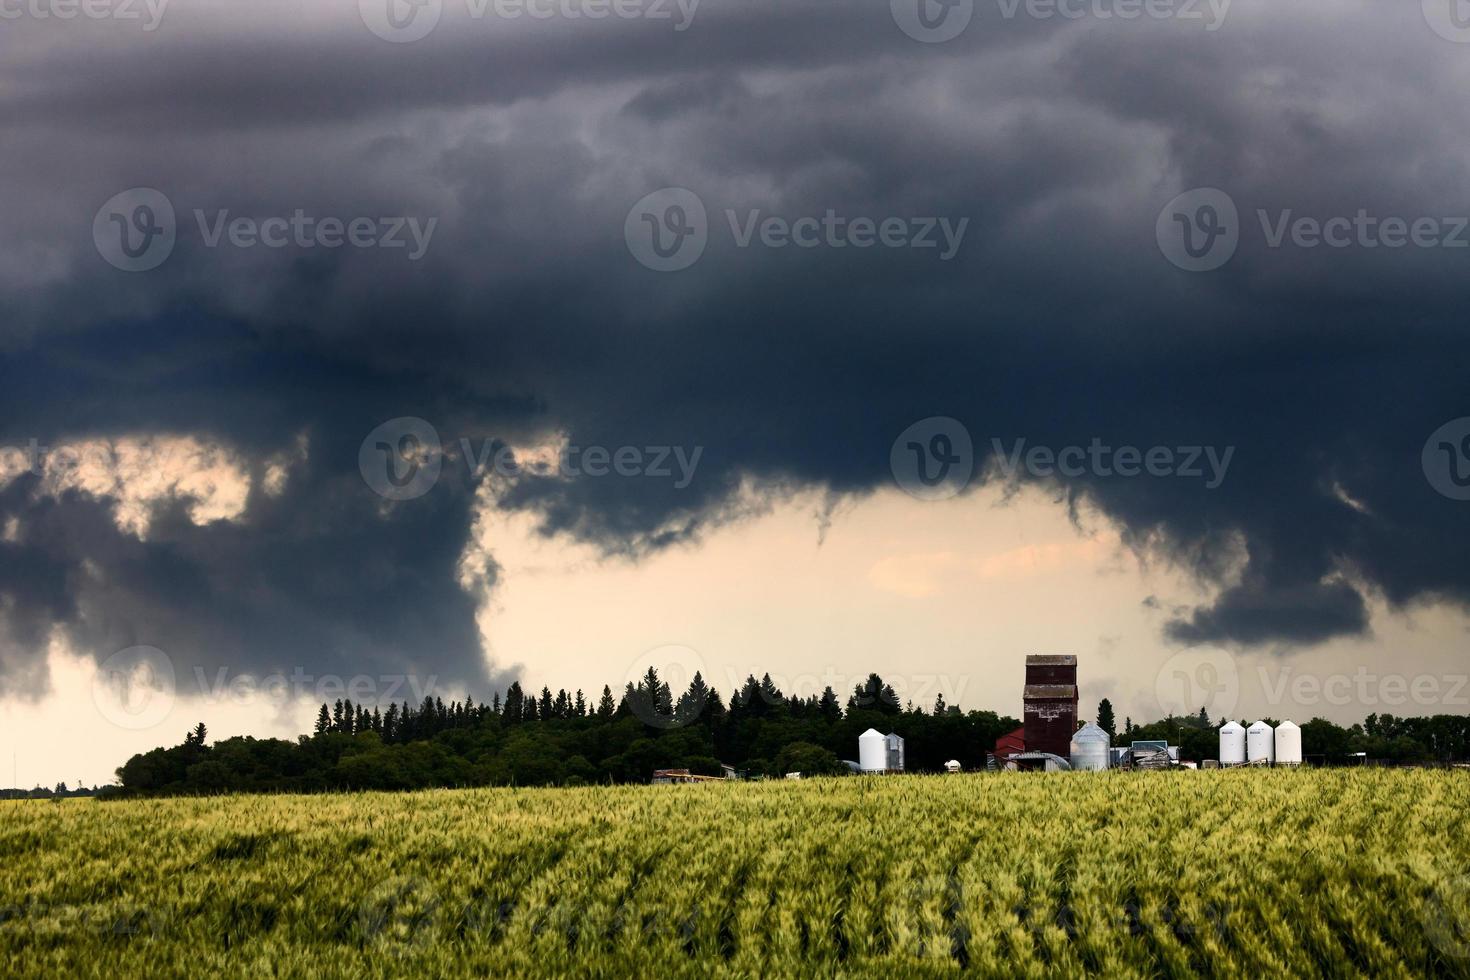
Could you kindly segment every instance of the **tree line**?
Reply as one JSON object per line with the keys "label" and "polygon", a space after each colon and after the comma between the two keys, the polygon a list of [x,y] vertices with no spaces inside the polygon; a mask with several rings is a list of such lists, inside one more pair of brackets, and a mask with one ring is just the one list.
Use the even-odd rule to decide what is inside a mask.
{"label": "tree line", "polygon": [[[136,755],[116,771],[122,795],[420,788],[452,786],[535,785],[647,782],[655,769],[686,768],[696,774],[721,775],[724,763],[751,777],[848,772],[843,760],[856,758],[858,736],[870,727],[904,736],[908,770],[938,772],[952,758],[968,769],[984,768],[997,738],[1021,726],[1019,720],[990,711],[963,711],[938,697],[930,708],[901,705],[892,687],[873,673],[842,702],[830,686],[819,695],[785,695],[768,675],[749,678],[727,701],[698,674],[678,694],[652,669],[617,696],[605,685],[595,703],[581,691],[527,691],[517,682],[485,703],[427,697],[419,704],[362,705],[343,700],[320,706],[313,732],[293,740],[235,737],[209,744],[202,722],[179,744]],[[1303,749],[1308,761],[1338,765],[1365,756],[1393,762],[1450,761],[1470,758],[1470,717],[1445,715],[1408,719],[1376,714],[1348,728],[1317,718],[1302,725]],[[1206,713],[1117,728],[1109,701],[1098,705],[1097,721],[1119,743],[1160,738],[1181,747],[1181,758],[1196,761],[1217,756],[1218,732]]]}
{"label": "tree line", "polygon": [[606,685],[595,700],[578,691],[527,691],[517,682],[485,703],[426,697],[423,702],[367,706],[346,700],[320,705],[313,732],[294,741],[237,737],[206,744],[201,725],[180,744],[136,755],[116,771],[122,792],[144,794],[422,788],[442,786],[533,785],[646,782],[657,768],[686,768],[695,774],[721,775],[725,763],[752,777],[787,773],[834,774],[848,771],[842,760],[856,758],[858,736],[869,727],[904,734],[909,768],[939,771],[947,759],[958,758],[967,766],[982,766],[997,737],[1019,726],[1018,720],[989,711],[962,712],[938,699],[932,710],[901,705],[892,686],[873,673],[843,701],[829,685],[820,695],[785,695],[769,676],[749,677],[727,700],[698,673],[678,694],[651,668],[618,696]]}

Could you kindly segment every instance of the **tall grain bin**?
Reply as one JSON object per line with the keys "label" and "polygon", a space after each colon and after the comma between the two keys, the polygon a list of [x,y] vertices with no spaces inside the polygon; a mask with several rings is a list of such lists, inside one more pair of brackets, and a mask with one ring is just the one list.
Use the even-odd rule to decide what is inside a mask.
{"label": "tall grain bin", "polygon": [[1111,739],[1107,732],[1093,723],[1088,723],[1073,735],[1070,744],[1070,759],[1072,770],[1100,771],[1108,769],[1111,744]]}
{"label": "tall grain bin", "polygon": [[859,763],[862,773],[883,773],[886,769],[886,741],[883,735],[875,729],[870,728],[859,737]]}
{"label": "tall grain bin", "polygon": [[1226,767],[1244,765],[1246,761],[1246,729],[1236,722],[1230,721],[1219,728],[1219,763],[1221,767]]}
{"label": "tall grain bin", "polygon": [[901,772],[905,769],[905,746],[904,739],[895,733],[891,733],[885,737],[885,745],[886,767],[888,771]]}
{"label": "tall grain bin", "polygon": [[1275,730],[1274,739],[1275,759],[1276,765],[1289,766],[1299,766],[1302,762],[1302,752],[1301,729],[1291,721],[1287,720],[1280,723]]}
{"label": "tall grain bin", "polygon": [[1252,765],[1270,765],[1275,759],[1275,749],[1274,728],[1263,721],[1257,721],[1248,728],[1246,734],[1247,762]]}

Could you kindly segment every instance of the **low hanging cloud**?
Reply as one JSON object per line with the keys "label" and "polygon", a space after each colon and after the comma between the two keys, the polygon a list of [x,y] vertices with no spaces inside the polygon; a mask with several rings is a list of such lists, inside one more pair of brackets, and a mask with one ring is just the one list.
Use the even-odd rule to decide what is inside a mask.
{"label": "low hanging cloud", "polygon": [[[683,541],[805,487],[839,500],[893,484],[889,450],[900,431],[931,415],[957,419],[973,437],[976,483],[998,479],[991,444],[1234,447],[1219,484],[1098,472],[1018,476],[1110,517],[1139,556],[1187,567],[1216,597],[1163,625],[1177,643],[1310,644],[1368,630],[1368,599],[1399,606],[1470,599],[1470,576],[1460,554],[1470,510],[1426,480],[1422,450],[1435,429],[1466,414],[1465,251],[1451,243],[1336,247],[1271,230],[1367,214],[1377,223],[1470,215],[1468,54],[1411,4],[1234,1],[1212,30],[1188,18],[1053,17],[981,2],[960,34],[927,44],[886,7],[810,2],[698,5],[683,31],[658,18],[481,18],[451,1],[423,39],[399,44],[374,34],[355,3],[236,6],[214,2],[167,8],[153,32],[124,22],[24,19],[6,25],[0,99],[9,162],[0,257],[0,445],[146,445],[169,439],[203,454],[182,468],[58,478],[43,468],[10,474],[0,491],[1,692],[38,693],[51,635],[98,659],[143,642],[205,668],[424,671],[480,692],[512,674],[487,662],[475,616],[497,575],[492,551],[472,545],[481,481],[459,444],[702,450],[691,480],[523,471],[496,484],[493,507],[535,515],[540,529],[632,556]],[[414,500],[385,501],[362,477],[359,453],[370,431],[401,417],[428,420],[443,450],[439,480]],[[1185,272],[1160,245],[1165,204],[1200,187],[1223,190],[1236,210],[1232,255],[1210,271]],[[700,254],[679,271],[655,272],[625,238],[637,202],[668,187],[686,190],[704,211]],[[162,195],[173,215],[168,255],[139,272],[93,232],[115,228],[103,203],[142,187]],[[116,212],[129,235],[161,228],[159,208]],[[954,249],[921,247],[923,227],[960,229]],[[422,232],[413,248],[388,244],[413,221]]]}

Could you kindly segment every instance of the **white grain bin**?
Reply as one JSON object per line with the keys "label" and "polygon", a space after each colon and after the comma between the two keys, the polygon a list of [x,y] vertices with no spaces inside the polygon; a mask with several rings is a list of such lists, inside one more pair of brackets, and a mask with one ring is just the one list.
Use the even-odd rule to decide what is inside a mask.
{"label": "white grain bin", "polygon": [[952,759],[944,763],[944,768],[947,773],[959,773],[962,769],[961,763],[957,760]]}
{"label": "white grain bin", "polygon": [[1274,739],[1275,761],[1277,765],[1288,766],[1299,766],[1302,762],[1301,728],[1287,719],[1280,723],[1275,730]]}
{"label": "white grain bin", "polygon": [[1070,762],[1073,770],[1092,771],[1101,771],[1109,768],[1109,758],[1111,746],[1111,739],[1107,732],[1093,723],[1087,723],[1072,736],[1070,748]]}
{"label": "white grain bin", "polygon": [[1246,731],[1238,722],[1230,721],[1219,728],[1219,763],[1221,767],[1239,766],[1246,762]]}
{"label": "white grain bin", "polygon": [[875,729],[870,728],[859,737],[859,763],[862,773],[883,773],[886,769],[886,741],[883,735]]}
{"label": "white grain bin", "polygon": [[1258,720],[1249,727],[1246,732],[1247,762],[1252,765],[1266,765],[1275,761],[1275,748],[1274,729],[1269,724]]}
{"label": "white grain bin", "polygon": [[885,738],[886,767],[889,771],[902,772],[905,767],[905,746],[903,738],[894,733],[890,733]]}

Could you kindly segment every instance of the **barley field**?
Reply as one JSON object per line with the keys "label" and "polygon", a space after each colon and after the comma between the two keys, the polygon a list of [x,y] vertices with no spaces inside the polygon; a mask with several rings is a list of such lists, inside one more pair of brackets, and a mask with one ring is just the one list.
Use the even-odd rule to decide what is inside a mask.
{"label": "barley field", "polygon": [[0,803],[0,972],[7,976],[357,977],[481,975],[704,976],[1062,976],[1090,972],[1111,976],[1470,975],[1470,776],[1455,772],[1361,770],[915,776],[679,786],[452,790],[399,794]]}

